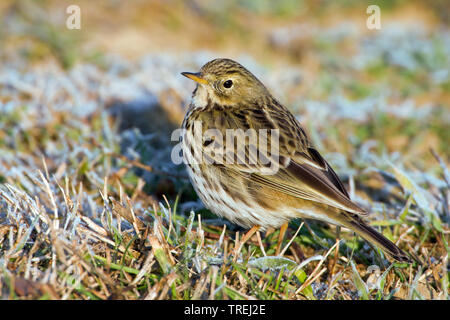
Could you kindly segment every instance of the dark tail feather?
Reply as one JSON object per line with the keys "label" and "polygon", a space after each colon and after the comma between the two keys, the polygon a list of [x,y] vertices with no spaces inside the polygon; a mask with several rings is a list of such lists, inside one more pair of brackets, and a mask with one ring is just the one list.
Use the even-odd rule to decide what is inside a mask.
{"label": "dark tail feather", "polygon": [[387,254],[394,259],[400,262],[404,262],[411,263],[412,259],[402,250],[396,246],[396,245],[381,234],[375,230],[367,224],[358,216],[347,213],[348,220],[342,222],[343,226],[351,229],[359,235],[369,242],[374,244],[378,246]]}

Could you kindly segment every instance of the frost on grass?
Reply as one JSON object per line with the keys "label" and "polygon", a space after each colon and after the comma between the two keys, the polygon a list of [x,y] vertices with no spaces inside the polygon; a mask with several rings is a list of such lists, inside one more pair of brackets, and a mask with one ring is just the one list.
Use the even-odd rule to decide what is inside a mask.
{"label": "frost on grass", "polygon": [[[432,101],[418,103],[409,89],[410,81],[385,70],[395,67],[434,85],[445,83],[449,43],[448,35],[432,40],[419,30],[390,29],[390,33],[378,33],[369,41],[348,23],[334,30],[297,27],[274,31],[274,45],[290,50],[291,36],[303,34],[304,40],[320,35],[310,50],[318,50],[318,60],[328,67],[349,64],[354,58],[357,63],[351,69],[319,72],[307,95],[298,91],[300,84],[308,87],[309,72],[298,66],[264,66],[248,55],[242,55],[239,60],[260,78],[307,126],[314,141],[349,187],[353,199],[372,211],[371,222],[389,238],[417,257],[421,264],[410,266],[391,264],[382,254],[342,229],[341,242],[336,242],[334,228],[308,222],[294,239],[293,227],[278,248],[278,229],[241,244],[242,232],[205,212],[186,179],[184,168],[170,162],[170,131],[179,125],[192,90],[191,82],[180,75],[180,71],[194,71],[219,53],[209,52],[148,55],[136,61],[114,56],[105,56],[102,66],[82,61],[69,70],[63,70],[52,60],[25,68],[12,57],[0,69],[0,291],[1,298],[96,299],[372,299],[404,298],[448,299],[449,187],[448,158],[442,145],[448,146],[444,129],[450,121],[443,105]],[[323,45],[338,42],[348,37],[356,39],[355,44],[360,50],[352,58]],[[348,72],[380,74],[378,84],[368,88],[348,79]],[[369,272],[374,264],[380,269],[379,273]],[[391,50],[400,41],[401,50]],[[406,97],[398,97],[395,91],[402,91]]]}

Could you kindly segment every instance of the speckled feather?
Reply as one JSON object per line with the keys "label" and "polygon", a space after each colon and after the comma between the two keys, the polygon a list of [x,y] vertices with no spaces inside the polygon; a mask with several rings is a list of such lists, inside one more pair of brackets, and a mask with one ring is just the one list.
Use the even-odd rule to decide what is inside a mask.
{"label": "speckled feather", "polygon": [[[340,179],[327,162],[314,147],[298,120],[282,105],[273,97],[265,87],[253,74],[238,63],[229,59],[216,59],[205,64],[198,75],[204,83],[198,85],[193,94],[193,98],[185,116],[182,126],[185,130],[182,139],[183,155],[192,184],[205,206],[215,213],[233,222],[245,227],[260,226],[263,230],[269,227],[280,227],[283,223],[298,217],[315,219],[350,228],[367,240],[378,245],[392,257],[400,261],[409,261],[408,256],[394,244],[365,223],[361,217],[367,215],[366,211],[352,201]],[[249,151],[260,148],[250,140],[243,147],[246,152],[239,155],[236,151],[232,156],[235,162],[215,161],[214,156],[223,156],[223,150],[227,151],[223,140],[206,134],[211,128],[225,137],[229,129],[279,130],[278,145],[279,158],[268,157],[269,164]],[[232,80],[233,87],[227,90],[223,85],[225,80]],[[213,155],[209,164],[201,161],[205,155]],[[276,173],[266,173],[269,165],[277,168]],[[194,127],[199,124],[201,134],[196,136]],[[269,138],[266,152],[271,147]]]}

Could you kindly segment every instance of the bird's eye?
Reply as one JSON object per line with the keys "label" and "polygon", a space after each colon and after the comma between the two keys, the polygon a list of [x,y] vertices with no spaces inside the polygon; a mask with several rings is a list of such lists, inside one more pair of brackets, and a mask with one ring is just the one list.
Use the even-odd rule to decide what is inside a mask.
{"label": "bird's eye", "polygon": [[228,80],[224,82],[223,85],[224,87],[228,89],[232,87],[233,86],[233,82],[232,80]]}

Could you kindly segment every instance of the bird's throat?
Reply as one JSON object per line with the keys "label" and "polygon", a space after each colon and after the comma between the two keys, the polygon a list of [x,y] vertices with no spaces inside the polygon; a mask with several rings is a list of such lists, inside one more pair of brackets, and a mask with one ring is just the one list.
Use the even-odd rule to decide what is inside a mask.
{"label": "bird's throat", "polygon": [[192,103],[195,109],[196,108],[204,108],[207,106],[209,98],[208,96],[209,96],[207,91],[203,86],[199,85],[195,91],[192,98]]}

